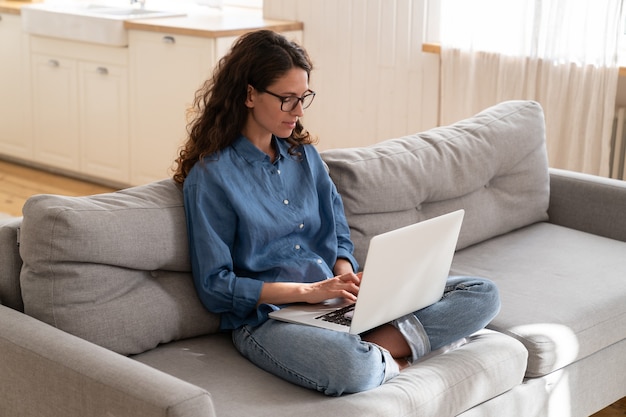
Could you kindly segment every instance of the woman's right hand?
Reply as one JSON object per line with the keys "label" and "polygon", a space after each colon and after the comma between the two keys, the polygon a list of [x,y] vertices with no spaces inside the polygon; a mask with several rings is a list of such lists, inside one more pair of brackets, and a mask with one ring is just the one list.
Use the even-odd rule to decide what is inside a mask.
{"label": "woman's right hand", "polygon": [[345,298],[351,302],[355,302],[358,294],[361,277],[361,273],[356,274],[351,272],[321,281],[312,283],[293,283],[287,282],[265,283],[264,282],[258,304],[286,304],[300,302],[304,302],[312,304],[319,303],[329,299],[338,298]]}
{"label": "woman's right hand", "polygon": [[356,274],[351,272],[321,281],[302,285],[307,285],[304,289],[304,301],[311,304],[319,303],[329,299],[338,298],[343,298],[351,302],[356,302],[361,279],[361,273]]}

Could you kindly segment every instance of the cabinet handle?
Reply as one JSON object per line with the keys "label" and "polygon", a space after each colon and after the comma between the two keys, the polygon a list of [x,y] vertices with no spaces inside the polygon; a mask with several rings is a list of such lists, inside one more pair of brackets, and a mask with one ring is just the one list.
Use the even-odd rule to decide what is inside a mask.
{"label": "cabinet handle", "polygon": [[54,59],[50,59],[48,62],[48,66],[55,68],[60,66],[60,64],[58,60]]}
{"label": "cabinet handle", "polygon": [[107,75],[108,73],[108,69],[105,67],[97,67],[96,70],[97,73],[103,75]]}
{"label": "cabinet handle", "polygon": [[164,36],[162,39],[164,43],[170,44],[174,44],[176,41],[174,37],[172,36]]}

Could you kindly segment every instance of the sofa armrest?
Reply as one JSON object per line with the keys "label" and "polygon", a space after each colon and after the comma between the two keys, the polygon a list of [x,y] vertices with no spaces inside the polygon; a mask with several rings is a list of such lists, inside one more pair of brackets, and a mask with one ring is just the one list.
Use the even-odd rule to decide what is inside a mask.
{"label": "sofa armrest", "polygon": [[22,266],[22,261],[19,253],[18,240],[19,228],[21,224],[21,218],[15,218],[0,219],[0,304],[7,306],[19,311],[23,311],[23,304],[20,285],[20,273]]}
{"label": "sofa armrest", "polygon": [[569,171],[550,168],[550,203],[548,213],[550,222],[556,224],[578,230],[626,242],[626,181],[623,181]]}
{"label": "sofa armrest", "polygon": [[0,385],[2,389],[2,400],[0,404],[0,415],[7,416],[41,417],[54,416],[74,417],[95,416],[154,417],[198,417],[214,416],[215,412],[210,395],[207,391],[165,373],[64,332],[5,306],[0,306]]}

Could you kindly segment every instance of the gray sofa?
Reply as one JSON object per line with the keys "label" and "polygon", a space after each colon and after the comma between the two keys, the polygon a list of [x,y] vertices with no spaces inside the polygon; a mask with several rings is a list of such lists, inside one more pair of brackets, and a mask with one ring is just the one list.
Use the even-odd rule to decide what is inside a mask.
{"label": "gray sofa", "polygon": [[375,234],[460,208],[467,210],[451,273],[487,276],[500,286],[503,310],[488,328],[420,361],[387,384],[371,391],[334,398],[291,385],[251,365],[235,351],[227,334],[218,332],[218,318],[203,309],[195,294],[190,274],[181,191],[169,180],[107,194],[86,197],[36,196],[27,201],[22,217],[0,223],[0,416],[206,417],[211,416],[516,416],[587,416],[626,395],[626,183],[547,168],[543,112],[537,102],[513,101],[500,104],[456,124],[362,148],[325,151],[322,155],[343,198],[358,258],[362,262],[370,238]]}

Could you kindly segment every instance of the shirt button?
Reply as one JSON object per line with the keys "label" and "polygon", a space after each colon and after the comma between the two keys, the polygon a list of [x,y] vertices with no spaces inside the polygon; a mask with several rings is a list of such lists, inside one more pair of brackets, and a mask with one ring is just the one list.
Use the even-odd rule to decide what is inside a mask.
{"label": "shirt button", "polygon": [[322,259],[317,259],[317,261],[315,261],[319,264],[322,264],[323,260],[322,262]]}
{"label": "shirt button", "polygon": [[288,199],[284,199],[283,202],[286,206],[287,205],[289,204],[289,200]]}
{"label": "shirt button", "polygon": [[300,223],[298,227],[300,228],[298,229],[303,229],[304,228],[304,224],[302,223],[301,224]]}
{"label": "shirt button", "polygon": [[281,172],[279,168],[277,171],[277,175],[278,173],[280,176]]}
{"label": "shirt button", "polygon": [[296,250],[300,250],[301,248],[302,247],[298,244],[296,244],[295,247]]}

